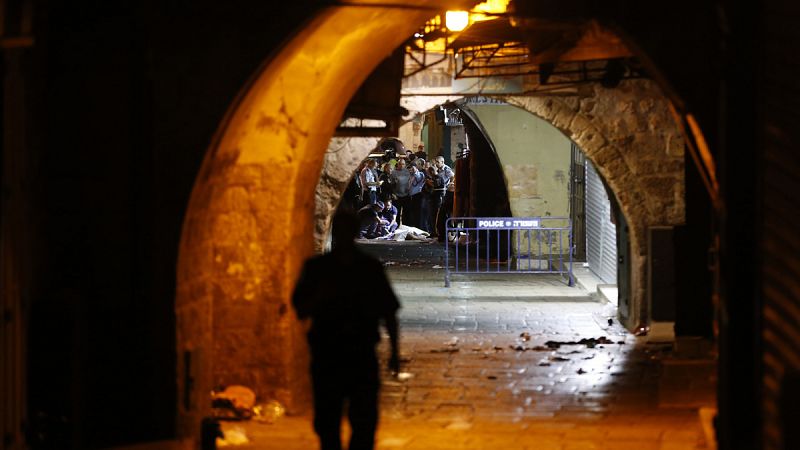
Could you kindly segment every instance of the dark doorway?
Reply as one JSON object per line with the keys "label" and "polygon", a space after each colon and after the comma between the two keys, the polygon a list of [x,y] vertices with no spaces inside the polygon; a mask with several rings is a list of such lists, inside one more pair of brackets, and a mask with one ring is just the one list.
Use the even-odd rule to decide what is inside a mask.
{"label": "dark doorway", "polygon": [[585,213],[586,191],[586,157],[582,150],[572,141],[571,148],[570,179],[569,184],[570,219],[572,224],[573,254],[574,260],[583,261],[586,259],[586,222]]}

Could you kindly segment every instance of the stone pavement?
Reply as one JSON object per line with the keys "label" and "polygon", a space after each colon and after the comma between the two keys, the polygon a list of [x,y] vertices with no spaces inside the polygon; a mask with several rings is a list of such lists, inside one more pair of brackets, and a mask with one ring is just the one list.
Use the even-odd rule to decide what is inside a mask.
{"label": "stone pavement", "polygon": [[[442,287],[442,272],[431,267],[441,264],[441,247],[436,244],[412,243],[390,245],[372,243],[361,246],[390,263],[386,269],[403,303],[400,315],[403,370],[412,377],[399,382],[385,373],[381,401],[382,416],[377,439],[377,449],[559,449],[659,450],[706,448],[697,408],[713,404],[713,384],[710,373],[681,372],[680,383],[665,383],[661,376],[663,359],[669,359],[672,345],[648,343],[632,335],[616,323],[614,306],[597,302],[580,288],[567,288],[559,277],[537,276],[504,280],[500,278],[457,281],[449,291]],[[251,442],[235,448],[317,449],[309,417],[284,417],[272,425],[253,423],[225,423],[224,429],[240,428]],[[380,351],[386,356],[387,347],[385,338]]]}

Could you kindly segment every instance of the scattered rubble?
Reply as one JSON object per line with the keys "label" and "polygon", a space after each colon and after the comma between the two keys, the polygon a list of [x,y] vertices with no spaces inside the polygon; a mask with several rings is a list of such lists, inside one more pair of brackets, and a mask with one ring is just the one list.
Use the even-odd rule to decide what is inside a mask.
{"label": "scattered rubble", "polygon": [[236,427],[224,431],[224,437],[217,438],[216,443],[218,447],[224,447],[244,445],[250,443],[250,442],[243,428],[241,427]]}
{"label": "scattered rubble", "polygon": [[252,418],[256,395],[252,390],[244,386],[236,385],[232,385],[220,390],[212,391],[211,396],[211,404],[215,412],[215,417],[240,420]]}
{"label": "scattered rubble", "polygon": [[602,336],[598,338],[585,338],[578,341],[548,341],[544,344],[551,349],[555,349],[559,348],[564,345],[584,345],[589,348],[593,348],[599,344],[614,344],[614,342],[606,337]]}
{"label": "scattered rubble", "polygon": [[431,348],[430,353],[457,353],[461,350],[460,349],[456,347],[444,347],[446,348],[432,349]]}
{"label": "scattered rubble", "polygon": [[409,372],[398,372],[395,377],[399,381],[405,381],[409,380],[414,377],[414,374],[413,374]]}
{"label": "scattered rubble", "polygon": [[284,416],[286,411],[284,406],[277,401],[273,400],[263,405],[257,405],[253,408],[254,418],[255,421],[272,424],[280,418]]}

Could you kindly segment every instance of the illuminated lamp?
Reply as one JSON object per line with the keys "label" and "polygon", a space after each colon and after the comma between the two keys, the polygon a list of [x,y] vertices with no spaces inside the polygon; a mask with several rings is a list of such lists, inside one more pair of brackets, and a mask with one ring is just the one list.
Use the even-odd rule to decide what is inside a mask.
{"label": "illuminated lamp", "polygon": [[465,11],[447,11],[445,15],[445,24],[448,30],[452,31],[457,32],[464,30],[469,24],[469,12]]}

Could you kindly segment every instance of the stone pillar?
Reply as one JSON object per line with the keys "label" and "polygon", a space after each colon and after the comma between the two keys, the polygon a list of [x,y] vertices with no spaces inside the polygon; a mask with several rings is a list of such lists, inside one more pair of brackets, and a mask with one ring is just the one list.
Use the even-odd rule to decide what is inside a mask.
{"label": "stone pillar", "polygon": [[315,191],[327,146],[351,96],[372,70],[428,17],[429,11],[408,9],[331,7],[323,10],[276,53],[233,104],[209,150],[195,184],[182,231],[177,274],[177,355],[197,355],[195,368],[178,364],[179,432],[183,437],[197,436],[200,419],[210,411],[209,391],[216,384],[244,383],[254,389],[259,400],[278,399],[294,413],[309,405],[308,348],[291,306],[291,294],[301,266],[314,249]]}
{"label": "stone pillar", "polygon": [[355,171],[360,163],[379,142],[379,138],[355,137],[333,137],[330,142],[326,153],[315,194],[314,235],[314,253],[321,253],[326,250],[330,230],[331,220],[340,202],[343,193],[353,177]]}
{"label": "stone pillar", "polygon": [[683,161],[684,139],[671,114],[668,101],[656,84],[648,80],[629,80],[612,89],[604,88],[597,84],[588,85],[574,96],[554,97],[506,97],[506,101],[530,112],[550,122],[576,143],[593,163],[615,195],[630,228],[631,263],[631,309],[627,315],[630,319],[626,324],[630,330],[649,321],[646,290],[647,245],[646,232],[650,226],[679,225],[684,222],[684,184]]}

